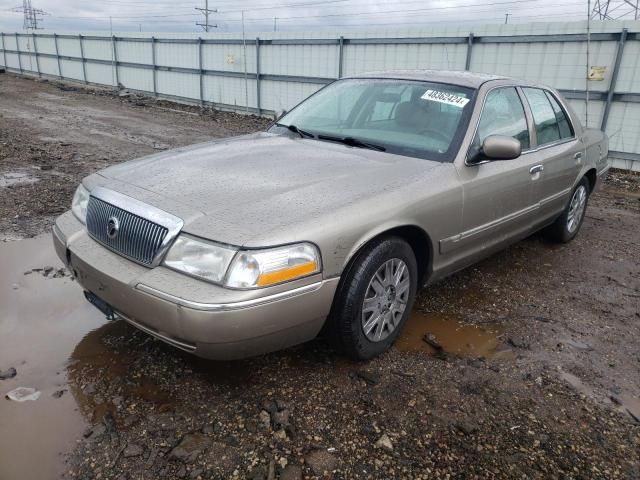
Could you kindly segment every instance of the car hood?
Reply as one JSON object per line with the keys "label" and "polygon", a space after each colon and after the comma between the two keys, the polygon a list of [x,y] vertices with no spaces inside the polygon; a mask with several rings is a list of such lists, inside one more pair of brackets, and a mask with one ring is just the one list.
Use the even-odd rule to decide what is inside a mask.
{"label": "car hood", "polygon": [[[98,183],[179,216],[185,220],[184,231],[222,242],[241,246],[268,240],[268,232],[289,227],[296,223],[333,214],[341,208],[363,202],[379,200],[386,192],[395,191],[424,178],[425,173],[443,164],[437,162],[390,154],[333,143],[267,133],[251,135],[194,145],[169,151],[110,167],[100,172]],[[290,238],[294,242],[303,238]]]}

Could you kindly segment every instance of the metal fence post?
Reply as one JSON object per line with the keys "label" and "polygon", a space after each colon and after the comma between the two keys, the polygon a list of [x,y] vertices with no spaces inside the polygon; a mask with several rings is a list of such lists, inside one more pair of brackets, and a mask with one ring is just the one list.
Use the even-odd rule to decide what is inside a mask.
{"label": "metal fence post", "polygon": [[17,53],[19,65],[19,69],[21,74],[23,73],[23,71],[20,53],[20,48],[19,43],[18,34],[16,31],[15,36]]}
{"label": "metal fence post", "polygon": [[344,42],[344,37],[340,35],[339,41],[339,45],[338,72],[338,78],[342,78],[343,74],[343,64]]}
{"label": "metal fence post", "polygon": [[468,37],[467,44],[467,48],[465,65],[465,69],[466,71],[470,70],[472,53],[474,38],[474,34],[470,32]]}
{"label": "metal fence post", "polygon": [[41,74],[39,62],[39,57],[37,48],[36,35],[35,33],[32,33],[33,46],[34,50],[34,54],[36,62],[36,65],[38,77],[41,77]]}
{"label": "metal fence post", "polygon": [[113,62],[113,68],[115,79],[115,87],[119,89],[120,84],[119,79],[118,70],[117,49],[116,44],[117,40],[116,36],[112,36],[112,46],[113,56],[112,54]]}
{"label": "metal fence post", "polygon": [[53,34],[54,40],[55,50],[57,62],[58,70],[58,76],[61,80],[63,77],[62,78],[61,66],[61,61],[59,53],[58,43],[57,38],[57,34],[55,33]]}
{"label": "metal fence post", "polygon": [[616,56],[606,100],[605,108],[603,114],[601,125],[601,130],[605,132],[609,116],[614,93],[615,91],[619,69],[624,49],[624,47],[627,37],[628,31],[625,27],[621,32],[617,48]]}
{"label": "metal fence post", "polygon": [[88,83],[87,78],[86,68],[86,64],[82,39],[82,35],[80,34],[78,35],[80,52],[81,57],[83,74],[83,80],[86,85]]}
{"label": "metal fence post", "polygon": [[257,114],[261,116],[261,98],[260,75],[260,40],[258,36],[256,39],[256,96]]}
{"label": "metal fence post", "polygon": [[0,33],[0,34],[2,41],[3,58],[4,62],[4,66],[7,71],[8,69],[7,60],[6,56],[5,39],[5,35],[4,33]]}
{"label": "metal fence post", "polygon": [[155,49],[156,39],[152,35],[151,40],[152,65],[153,71],[152,69],[153,77],[153,93],[154,97],[157,97],[157,82],[156,53]]}
{"label": "metal fence post", "polygon": [[203,50],[203,42],[201,37],[198,38],[198,58],[199,80],[199,99],[201,107],[205,106],[204,105],[203,88]]}

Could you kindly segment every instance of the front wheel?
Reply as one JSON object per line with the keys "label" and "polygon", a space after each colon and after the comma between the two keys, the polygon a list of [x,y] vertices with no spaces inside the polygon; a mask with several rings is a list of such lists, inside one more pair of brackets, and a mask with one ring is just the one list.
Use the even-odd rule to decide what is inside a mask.
{"label": "front wheel", "polygon": [[590,191],[588,179],[584,176],[573,191],[570,202],[565,209],[555,221],[546,230],[546,235],[550,240],[560,243],[565,243],[571,241],[577,234],[583,222],[585,215]]}
{"label": "front wheel", "polygon": [[359,255],[347,273],[337,294],[330,319],[330,333],[338,347],[346,354],[357,359],[367,359],[379,355],[390,347],[397,338],[409,315],[415,297],[417,286],[417,268],[416,259],[412,249],[405,241],[397,237],[388,237],[377,241],[366,247]]}

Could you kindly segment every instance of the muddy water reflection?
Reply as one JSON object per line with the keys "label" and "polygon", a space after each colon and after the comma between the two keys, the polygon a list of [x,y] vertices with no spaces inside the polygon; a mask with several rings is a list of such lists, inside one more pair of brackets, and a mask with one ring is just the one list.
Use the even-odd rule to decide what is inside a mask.
{"label": "muddy water reflection", "polygon": [[[41,272],[23,273],[30,270],[50,266],[57,268],[62,266],[55,255],[49,234],[32,239],[0,244],[0,370],[15,367],[18,374],[12,379],[0,381],[0,479],[27,478],[54,478],[64,468],[61,453],[70,449],[85,427],[73,394],[69,390],[65,368],[75,345],[90,331],[100,326],[104,321],[100,313],[85,301],[78,286],[68,277],[57,278],[45,277]],[[34,387],[43,393],[35,402],[16,403],[3,398],[7,392],[19,386]],[[51,395],[64,390],[60,399]]]}
{"label": "muddy water reflection", "polygon": [[[435,354],[438,350],[428,343],[440,345],[444,352],[462,356],[477,357],[492,357],[508,355],[510,350],[505,350],[499,337],[503,332],[503,327],[494,325],[482,327],[463,323],[458,317],[436,313],[424,313],[414,310],[394,347],[401,351],[423,351]],[[424,340],[425,336],[430,336],[430,342]]]}

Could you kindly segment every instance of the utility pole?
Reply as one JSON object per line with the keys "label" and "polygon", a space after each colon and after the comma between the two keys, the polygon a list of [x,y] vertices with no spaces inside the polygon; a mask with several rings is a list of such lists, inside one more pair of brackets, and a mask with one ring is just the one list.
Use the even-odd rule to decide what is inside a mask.
{"label": "utility pole", "polygon": [[273,31],[276,32],[277,30],[277,17],[274,17]]}
{"label": "utility pole", "polygon": [[209,22],[209,13],[217,13],[217,9],[209,9],[208,4],[209,6],[209,1],[205,0],[205,7],[203,8],[196,7],[195,9],[199,11],[204,14],[205,18],[205,24],[196,22],[196,26],[202,26],[205,32],[209,32],[209,28],[212,27],[217,28],[217,24],[211,25]]}
{"label": "utility pole", "polygon": [[505,22],[503,23],[508,24],[508,19],[510,15],[513,15],[509,13],[505,13]]}
{"label": "utility pole", "polygon": [[26,30],[32,30],[43,29],[37,25],[41,20],[41,16],[49,14],[40,9],[34,8],[32,7],[31,0],[23,0],[23,4],[22,7],[17,7],[11,10],[15,12],[20,12],[24,14],[23,29]]}

